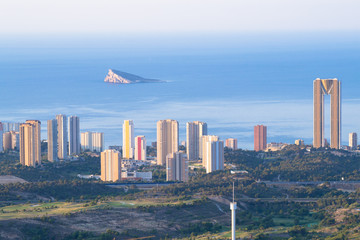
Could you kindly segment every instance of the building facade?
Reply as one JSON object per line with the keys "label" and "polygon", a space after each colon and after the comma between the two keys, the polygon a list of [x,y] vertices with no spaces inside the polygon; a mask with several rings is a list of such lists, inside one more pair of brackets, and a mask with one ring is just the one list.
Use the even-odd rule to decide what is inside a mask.
{"label": "building facade", "polygon": [[67,120],[67,116],[61,114],[56,116],[57,124],[57,134],[58,140],[57,138],[58,152],[58,159],[62,159],[63,160],[68,158],[68,139]]}
{"label": "building facade", "polygon": [[271,152],[279,151],[283,149],[287,146],[289,145],[286,143],[279,142],[281,143],[274,142],[270,142],[272,143],[268,143],[267,146],[266,150],[264,151],[273,151]]}
{"label": "building facade", "polygon": [[304,140],[300,139],[296,139],[298,140],[295,140],[295,145],[299,146],[303,146],[304,144]]}
{"label": "building facade", "polygon": [[92,132],[85,132],[81,133],[81,147],[82,151],[86,151],[87,150],[92,151]]}
{"label": "building facade", "polygon": [[341,144],[341,86],[340,82],[336,79],[323,79],[317,78],[314,82],[314,120],[314,135],[313,144],[314,148],[325,147],[325,133],[324,102],[324,95],[331,95],[330,112],[330,129],[331,127],[330,136],[330,147],[332,148],[339,149]]}
{"label": "building facade", "polygon": [[[11,146],[11,142],[12,138],[11,137],[11,133],[9,132],[4,132],[2,135],[2,141],[3,151],[6,151],[12,149]],[[1,133],[0,131],[0,135],[1,137]]]}
{"label": "building facade", "polygon": [[225,145],[226,147],[233,150],[237,150],[239,148],[237,147],[238,145],[237,139],[233,138],[228,138],[227,140],[226,138]]}
{"label": "building facade", "polygon": [[106,150],[102,152],[101,153],[101,180],[104,181],[111,181],[115,182],[116,181],[121,180],[121,158],[120,153],[114,150]]}
{"label": "building facade", "polygon": [[224,142],[219,140],[219,136],[203,136],[203,165],[206,169],[207,174],[208,173],[219,170],[223,170],[224,168]]}
{"label": "building facade", "polygon": [[201,158],[202,158],[202,137],[203,135],[207,135],[207,125],[205,122],[195,121],[193,122],[187,122],[186,127],[186,149],[187,155],[189,160],[197,160]]}
{"label": "building facade", "polygon": [[178,181],[187,182],[189,178],[188,169],[188,161],[186,155],[186,154],[179,152],[173,152],[175,153],[168,154],[166,158],[166,177],[167,181]]}
{"label": "building facade", "polygon": [[145,136],[139,136],[135,137],[135,160],[146,160],[146,140]]}
{"label": "building facade", "polygon": [[20,164],[28,166],[36,166],[41,164],[41,122],[37,120],[27,120],[25,123],[20,125]]}
{"label": "building facade", "polygon": [[2,122],[0,122],[0,152],[3,152],[4,148],[3,150],[3,140],[4,126]]}
{"label": "building facade", "polygon": [[92,147],[91,151],[100,152],[102,152],[104,149],[104,133],[100,132],[93,132],[92,134],[92,138],[91,143],[92,141]]}
{"label": "building facade", "polygon": [[14,150],[19,150],[19,132],[11,131],[10,130],[11,136],[11,148]]}
{"label": "building facade", "polygon": [[3,130],[5,132],[11,132],[9,131],[19,132],[19,129],[20,123],[8,122],[2,122]]}
{"label": "building facade", "polygon": [[349,136],[349,145],[350,149],[354,150],[357,149],[357,133],[353,132],[354,133],[350,133]]}
{"label": "building facade", "polygon": [[178,122],[175,120],[166,119],[168,120],[161,120],[157,122],[157,164],[160,165],[165,165],[166,163],[166,156],[171,153],[177,152],[178,151],[179,139],[179,135]]}
{"label": "building facade", "polygon": [[267,147],[267,127],[263,125],[256,125],[254,128],[254,150],[257,151],[264,151]]}
{"label": "building facade", "polygon": [[104,149],[104,134],[100,132],[84,132],[82,133],[81,134],[81,150],[84,151],[91,151],[102,152]]}
{"label": "building facade", "polygon": [[5,132],[3,135],[3,144],[4,150],[18,150],[19,148],[19,132],[9,131],[11,132]]}
{"label": "building facade", "polygon": [[202,163],[203,167],[206,167],[206,164],[208,155],[207,153],[208,151],[207,146],[208,148],[207,142],[212,141],[218,141],[220,140],[218,136],[212,135],[204,135],[206,136],[202,136]]}
{"label": "building facade", "polygon": [[54,162],[58,161],[58,142],[57,129],[58,131],[57,121],[56,119],[52,119],[47,121],[47,132],[48,150],[48,159],[50,162]]}
{"label": "building facade", "polygon": [[134,157],[134,124],[132,120],[124,120],[123,127],[123,139],[122,154],[123,158],[128,159],[130,159]]}
{"label": "building facade", "polygon": [[75,116],[70,116],[69,119],[69,155],[79,155],[80,153],[80,122],[79,117]]}

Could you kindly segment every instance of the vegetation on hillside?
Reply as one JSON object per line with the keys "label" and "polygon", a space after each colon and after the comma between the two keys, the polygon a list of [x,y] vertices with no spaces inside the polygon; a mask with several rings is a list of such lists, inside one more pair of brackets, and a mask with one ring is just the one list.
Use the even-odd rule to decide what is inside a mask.
{"label": "vegetation on hillside", "polygon": [[273,181],[273,180],[292,181],[340,181],[343,179],[349,181],[356,180],[360,180],[360,156],[340,150],[332,150],[332,151],[320,149],[317,150],[313,149],[308,153],[305,148],[293,145],[291,145],[278,152],[260,153],[240,150],[234,151],[226,151],[225,156],[226,162],[234,165],[239,169],[247,170],[253,178],[257,179]]}
{"label": "vegetation on hillside", "polygon": [[[175,238],[200,239],[214,236],[220,239],[227,239],[229,227],[229,210],[228,203],[232,198],[232,182],[235,182],[235,197],[238,203],[237,224],[244,239],[352,239],[360,236],[358,225],[360,218],[360,191],[348,192],[334,189],[325,181],[340,180],[360,180],[360,157],[345,151],[314,149],[309,152],[303,148],[292,145],[278,152],[260,153],[241,150],[233,151],[226,149],[225,156],[226,170],[206,174],[202,171],[191,171],[190,181],[186,183],[177,183],[140,192],[134,185],[124,189],[111,188],[97,180],[79,180],[76,174],[100,174],[100,158],[83,155],[79,161],[55,163],[44,162],[43,166],[37,168],[25,167],[18,164],[18,156],[9,154],[0,154],[0,174],[17,176],[30,182],[5,185],[0,185],[0,199],[3,209],[11,208],[10,204],[18,204],[30,208],[21,211],[34,211],[27,202],[49,201],[57,205],[56,201],[66,201],[70,204],[80,204],[88,212],[78,212],[65,217],[73,220],[76,226],[77,217],[85,215],[95,221],[100,217],[105,218],[113,211],[123,212],[126,207],[131,216],[142,216],[146,219],[152,218],[156,222],[164,221],[164,225],[154,225],[153,229],[142,232],[134,231],[121,224],[121,230],[110,227],[108,231],[76,230],[63,235],[63,239],[124,239],[154,235],[156,239]],[[55,225],[65,220],[57,216],[48,217],[34,218],[35,225],[21,223],[21,233],[28,238],[42,239],[46,236],[56,236]],[[281,188],[265,184],[263,181],[320,181],[325,183],[319,185],[304,186],[298,185]],[[155,182],[165,181],[165,167],[143,167],[147,170],[152,169]],[[230,173],[229,169],[247,170],[249,174],[241,177]],[[122,202],[134,201],[129,205],[125,206]],[[113,215],[112,219],[119,219],[119,215]],[[16,226],[18,219],[11,222]]]}

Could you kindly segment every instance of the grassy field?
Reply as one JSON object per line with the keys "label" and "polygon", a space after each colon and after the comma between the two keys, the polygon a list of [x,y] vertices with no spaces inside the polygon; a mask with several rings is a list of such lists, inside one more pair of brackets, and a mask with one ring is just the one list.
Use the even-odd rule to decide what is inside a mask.
{"label": "grassy field", "polygon": [[183,204],[191,204],[194,200],[179,201],[177,198],[171,199],[162,199],[160,198],[155,200],[153,199],[147,199],[130,201],[122,200],[113,200],[95,203],[89,202],[78,203],[74,202],[60,202],[38,203],[31,203],[12,205],[0,208],[0,220],[4,220],[22,218],[32,218],[36,217],[49,216],[60,215],[84,211],[95,209],[114,208],[134,208],[138,206],[158,206],[164,204],[172,205]]}

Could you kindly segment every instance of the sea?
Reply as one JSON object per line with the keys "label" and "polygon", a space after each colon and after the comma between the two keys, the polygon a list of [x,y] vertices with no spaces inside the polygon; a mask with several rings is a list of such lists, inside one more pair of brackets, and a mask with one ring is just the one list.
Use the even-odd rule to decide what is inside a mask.
{"label": "sea", "polygon": [[[42,123],[42,138],[46,140],[46,121],[55,118],[56,114],[76,115],[80,117],[81,131],[104,132],[106,146],[115,145],[122,145],[122,125],[124,120],[129,119],[134,121],[136,135],[145,135],[149,146],[156,138],[156,121],[163,119],[174,119],[179,121],[179,131],[180,141],[186,140],[186,121],[207,121],[209,134],[218,135],[224,140],[229,137],[238,138],[238,147],[244,149],[253,149],[253,125],[262,124],[268,126],[268,142],[292,143],[297,139],[303,139],[308,144],[312,143],[313,115],[312,98],[313,80],[317,78],[338,78],[342,84],[342,144],[347,145],[349,132],[360,132],[360,33],[250,33],[248,34],[226,34],[219,36],[215,34],[198,34],[182,36],[155,36],[137,35],[124,37],[120,35],[92,36],[8,36],[0,40],[0,121],[11,122],[23,122],[28,119],[39,119]],[[104,79],[109,69],[115,69],[148,78],[166,80],[166,83],[150,83],[121,85],[105,83]],[[329,137],[329,98],[326,98],[326,136]]]}

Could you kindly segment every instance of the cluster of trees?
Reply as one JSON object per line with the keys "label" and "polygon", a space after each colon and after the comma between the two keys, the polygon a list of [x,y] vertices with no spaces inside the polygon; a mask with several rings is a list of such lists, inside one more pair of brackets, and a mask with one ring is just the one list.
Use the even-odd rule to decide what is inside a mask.
{"label": "cluster of trees", "polygon": [[182,234],[194,236],[202,234],[206,232],[210,232],[213,233],[218,232],[223,229],[221,225],[216,223],[214,224],[210,222],[200,222],[198,223],[192,224],[188,223],[190,224],[185,228],[183,228],[180,230]]}
{"label": "cluster of trees", "polygon": [[[232,181],[234,181],[233,176],[227,171],[217,171],[207,174],[200,174],[192,177],[190,182],[184,183],[180,183],[171,185],[164,187],[154,188],[152,193],[160,193],[169,196],[184,196],[196,194],[209,195],[213,195],[232,196]],[[242,193],[250,197],[257,197],[269,198],[281,196],[281,194],[278,189],[268,187],[264,184],[259,184],[252,180],[248,180],[244,181],[240,181],[235,184],[235,190],[237,197],[242,197]]]}
{"label": "cluster of trees", "polygon": [[45,161],[41,166],[36,168],[32,167],[24,166],[20,164],[18,156],[15,156],[7,154],[0,154],[0,175],[13,175],[24,179],[28,181],[34,182],[41,181],[52,181],[62,179],[76,179],[78,174],[100,174],[100,157],[92,157],[85,154],[80,156],[80,161],[67,161],[59,163],[53,163]]}
{"label": "cluster of trees", "polygon": [[252,176],[257,179],[268,180],[277,180],[279,179],[285,181],[337,181],[343,178],[346,180],[360,180],[360,156],[346,154],[345,152],[339,151],[335,154],[330,151],[326,151],[314,150],[310,152],[306,152],[306,150],[297,146],[290,146],[283,149],[282,151],[266,153],[257,153],[250,151],[236,150],[238,151],[227,151],[225,155],[226,162],[229,163],[234,164],[237,168],[249,171]]}
{"label": "cluster of trees", "polygon": [[108,229],[108,230],[103,233],[99,235],[95,234],[94,232],[86,231],[76,231],[69,235],[63,238],[65,240],[81,240],[85,239],[102,240],[112,240],[121,239],[120,233],[116,231]]}

